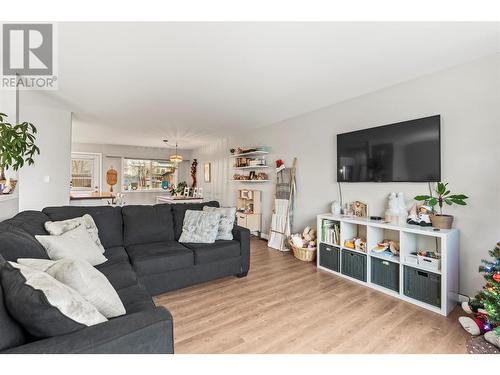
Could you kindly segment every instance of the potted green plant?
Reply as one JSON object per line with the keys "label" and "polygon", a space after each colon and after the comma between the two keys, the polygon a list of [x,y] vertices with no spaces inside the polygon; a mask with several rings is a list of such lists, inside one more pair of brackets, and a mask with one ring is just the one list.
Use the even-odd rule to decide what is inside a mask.
{"label": "potted green plant", "polygon": [[431,195],[417,195],[414,199],[418,201],[427,201],[427,204],[433,208],[437,205],[439,206],[439,214],[434,213],[430,216],[433,227],[441,229],[451,229],[454,217],[451,215],[447,215],[443,214],[443,208],[444,204],[450,205],[456,204],[461,206],[468,204],[464,201],[469,198],[463,194],[451,194],[450,190],[447,187],[449,183],[438,182],[435,189],[437,196],[435,197]]}
{"label": "potted green plant", "polygon": [[33,124],[26,122],[14,125],[11,124],[6,121],[7,115],[0,113],[0,183],[5,184],[6,180],[5,175],[5,171],[10,168],[15,171],[24,166],[24,164],[33,165],[35,155],[40,153],[39,149],[35,144],[37,129]]}
{"label": "potted green plant", "polygon": [[174,196],[182,195],[184,193],[184,189],[188,186],[186,182],[184,181],[177,183],[177,186],[173,185],[172,186],[170,190],[171,195]]}

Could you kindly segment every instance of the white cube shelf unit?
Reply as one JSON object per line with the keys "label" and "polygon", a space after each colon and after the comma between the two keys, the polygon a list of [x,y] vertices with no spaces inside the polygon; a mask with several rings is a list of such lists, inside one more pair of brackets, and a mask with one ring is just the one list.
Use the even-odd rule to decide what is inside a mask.
{"label": "white cube shelf unit", "polygon": [[[455,229],[436,231],[432,228],[412,225],[398,225],[350,216],[323,214],[317,216],[318,245],[317,268],[351,280],[445,316],[449,314],[456,306],[458,301],[459,232]],[[424,249],[440,253],[440,265],[438,269],[416,263],[413,253]],[[398,241],[400,245],[400,256],[388,257],[384,255],[371,253],[371,249],[385,239]],[[340,241],[336,243],[324,243],[322,233],[324,220],[336,223],[340,228]],[[344,247],[345,240],[357,237],[366,241],[366,252]]]}

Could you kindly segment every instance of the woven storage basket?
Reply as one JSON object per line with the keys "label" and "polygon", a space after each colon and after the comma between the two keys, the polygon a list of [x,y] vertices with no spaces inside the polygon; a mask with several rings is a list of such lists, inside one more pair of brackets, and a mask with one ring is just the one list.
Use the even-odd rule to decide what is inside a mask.
{"label": "woven storage basket", "polygon": [[298,259],[302,261],[311,262],[315,260],[316,256],[316,248],[302,248],[295,246],[289,239],[289,244],[291,247],[293,251],[294,256]]}

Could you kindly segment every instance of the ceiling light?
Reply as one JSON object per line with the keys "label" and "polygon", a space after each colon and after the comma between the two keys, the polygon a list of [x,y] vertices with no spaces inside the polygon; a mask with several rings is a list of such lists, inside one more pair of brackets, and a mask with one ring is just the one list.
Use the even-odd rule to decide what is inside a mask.
{"label": "ceiling light", "polygon": [[183,157],[182,156],[178,154],[178,149],[177,151],[178,145],[176,141],[175,152],[175,154],[171,155],[169,159],[172,162],[177,164],[183,161]]}

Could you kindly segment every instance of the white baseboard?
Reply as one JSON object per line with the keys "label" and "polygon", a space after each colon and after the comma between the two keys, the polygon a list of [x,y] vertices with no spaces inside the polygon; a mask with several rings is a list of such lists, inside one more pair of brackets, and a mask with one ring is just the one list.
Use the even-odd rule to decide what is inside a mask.
{"label": "white baseboard", "polygon": [[261,232],[260,238],[267,240],[269,240],[269,238],[268,234],[262,233]]}

